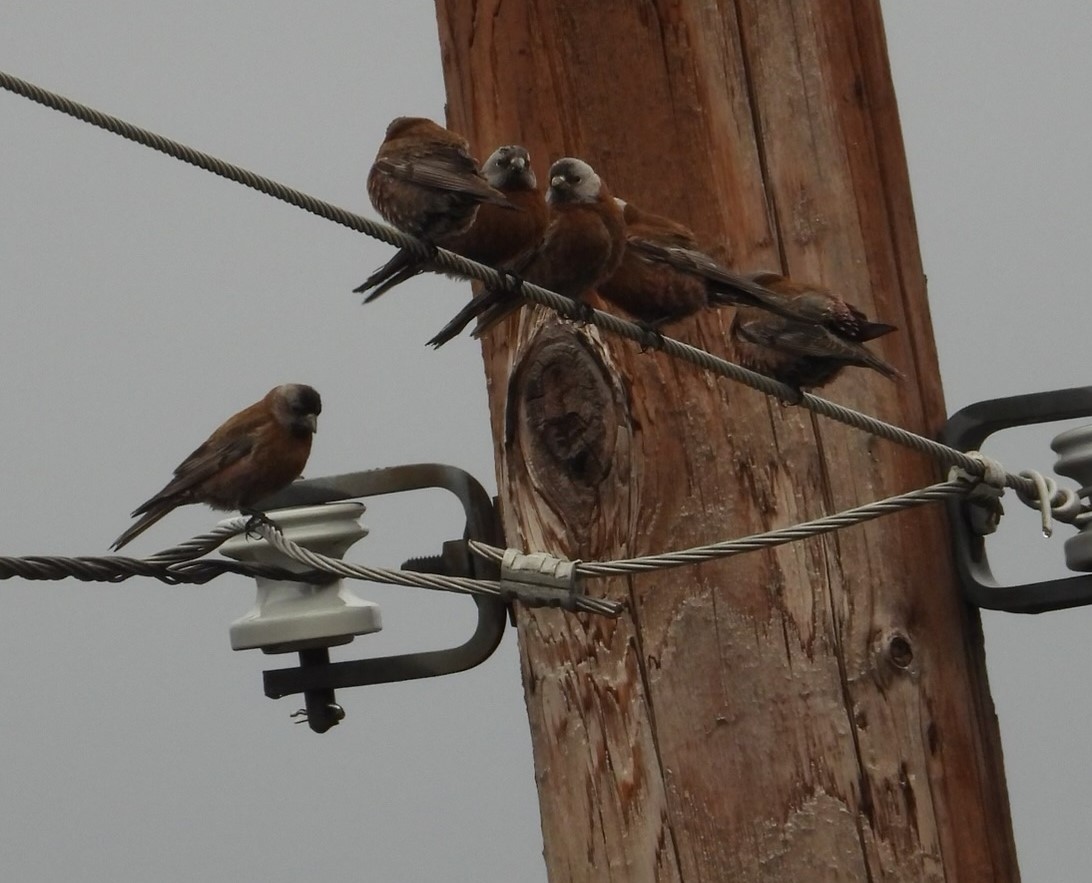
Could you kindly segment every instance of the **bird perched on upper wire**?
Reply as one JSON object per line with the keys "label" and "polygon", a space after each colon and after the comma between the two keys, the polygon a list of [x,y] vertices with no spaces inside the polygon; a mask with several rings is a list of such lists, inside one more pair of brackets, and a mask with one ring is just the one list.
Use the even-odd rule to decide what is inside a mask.
{"label": "bird perched on upper wire", "polygon": [[896,326],[870,321],[863,312],[829,291],[818,286],[798,283],[776,273],[759,273],[750,277],[753,282],[770,292],[793,318],[745,307],[738,309],[730,329],[737,362],[755,371],[770,376],[796,389],[815,388],[829,383],[847,366],[868,367],[892,379],[902,376],[896,369],[864,347],[863,343],[896,331]]}
{"label": "bird perched on upper wire", "polygon": [[793,317],[782,301],[744,275],[733,273],[699,248],[693,232],[687,227],[669,218],[643,210],[628,202],[617,200],[624,210],[626,246],[622,261],[614,273],[597,288],[599,294],[652,331],[710,307],[747,305]]}
{"label": "bird perched on upper wire", "polygon": [[301,384],[285,384],[273,388],[259,401],[229,418],[175,469],[173,479],[160,491],[133,511],[132,516],[141,518],[120,535],[111,548],[119,550],[178,506],[193,503],[204,503],[217,510],[238,510],[254,515],[249,507],[297,479],[307,462],[321,409],[321,398],[314,388]]}
{"label": "bird perched on upper wire", "polygon": [[[510,205],[504,206],[489,202],[480,204],[472,224],[464,232],[437,238],[436,244],[476,262],[493,267],[502,266],[540,241],[547,222],[547,206],[532,168],[528,151],[520,145],[505,145],[496,149],[482,166],[481,173],[490,186],[504,194]],[[356,291],[361,292],[374,289],[365,299],[365,304],[372,301],[391,289],[426,269],[437,270],[428,261],[401,249],[393,258],[373,273]],[[450,270],[444,270],[448,275],[459,276]],[[519,211],[510,211],[512,205]]]}
{"label": "bird perched on upper wire", "polygon": [[697,247],[692,230],[666,217],[643,211],[633,204],[616,199],[624,214],[626,247],[621,261],[614,273],[599,285],[598,292],[606,301],[621,308],[627,314],[651,327],[659,327],[695,313],[709,305],[705,280],[695,274],[680,272],[670,264],[642,251],[642,245],[647,244],[688,249]]}
{"label": "bird perched on upper wire", "polygon": [[566,157],[556,161],[549,170],[550,183],[546,197],[549,208],[549,220],[541,241],[505,266],[511,284],[486,291],[468,303],[428,344],[438,347],[455,337],[474,319],[479,319],[472,335],[478,337],[524,304],[526,300],[518,291],[524,280],[579,301],[614,272],[622,258],[625,246],[623,212],[603,181],[590,165],[579,159]]}
{"label": "bird perched on upper wire", "polygon": [[[447,243],[470,228],[482,203],[501,206],[516,214],[514,205],[482,176],[476,160],[470,155],[468,142],[461,136],[426,118],[400,116],[391,122],[368,175],[367,190],[372,204],[382,217],[395,227],[434,246],[447,247]],[[413,265],[420,269],[425,262],[413,249],[401,249],[395,258],[353,291],[360,293],[400,275]]]}

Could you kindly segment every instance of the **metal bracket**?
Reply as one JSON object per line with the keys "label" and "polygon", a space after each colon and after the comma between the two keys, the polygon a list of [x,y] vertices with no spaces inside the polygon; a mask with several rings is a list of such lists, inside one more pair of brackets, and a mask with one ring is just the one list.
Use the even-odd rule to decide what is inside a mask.
{"label": "metal bracket", "polygon": [[[331,663],[327,653],[300,653],[300,666],[263,672],[265,694],[272,699],[295,693],[305,693],[308,723],[318,732],[323,732],[340,720],[335,711],[325,714],[324,709],[339,709],[334,700],[334,689],[446,675],[469,669],[482,663],[497,649],[506,628],[507,605],[503,601],[474,596],[479,618],[473,635],[462,645],[447,649]],[[496,565],[471,555],[464,541],[474,539],[493,544],[500,543],[500,530],[493,504],[483,487],[467,471],[440,464],[414,464],[300,481],[259,503],[262,510],[309,505],[438,487],[454,494],[462,504],[466,518],[463,539],[444,543],[444,553],[434,558],[416,559],[403,565],[405,569],[497,580],[499,575]]]}
{"label": "metal bracket", "polygon": [[[949,500],[948,505],[955,542],[956,565],[966,600],[979,607],[1017,613],[1036,613],[1092,604],[1092,575],[1062,578],[1015,586],[1002,586],[995,580],[989,566],[984,538],[971,529],[966,504],[959,500]],[[939,436],[945,444],[963,451],[978,450],[987,437],[1003,429],[1092,416],[1092,387],[1079,387],[977,402],[951,415]]]}

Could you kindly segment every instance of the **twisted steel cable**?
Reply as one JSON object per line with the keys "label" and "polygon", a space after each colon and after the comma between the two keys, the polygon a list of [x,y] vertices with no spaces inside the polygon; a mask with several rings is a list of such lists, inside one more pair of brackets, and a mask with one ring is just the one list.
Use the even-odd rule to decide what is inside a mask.
{"label": "twisted steel cable", "polygon": [[0,579],[20,578],[35,581],[52,581],[70,578],[91,582],[119,583],[135,576],[151,577],[168,584],[204,584],[226,573],[286,581],[322,584],[339,577],[518,601],[529,606],[559,606],[578,611],[616,617],[625,609],[621,602],[589,597],[547,587],[508,585],[495,581],[368,567],[321,555],[304,548],[285,537],[275,524],[259,523],[253,528],[281,553],[312,568],[302,572],[276,566],[223,559],[201,559],[225,541],[246,529],[251,519],[240,516],[224,522],[211,531],[143,559],[120,556],[89,556],[73,557],[49,556],[0,557]]}
{"label": "twisted steel cable", "polygon": [[[577,575],[588,577],[602,577],[654,571],[731,557],[745,552],[772,547],[832,532],[897,512],[969,493],[976,484],[963,479],[954,479],[802,523],[740,538],[661,554],[597,562],[580,562],[576,564]],[[500,561],[505,550],[477,541],[469,541],[469,547],[473,552],[491,560]]]}
{"label": "twisted steel cable", "polygon": [[150,577],[170,585],[187,584],[202,585],[226,573],[317,584],[328,583],[333,578],[330,573],[318,569],[302,572],[292,571],[282,567],[220,559],[199,559],[245,528],[245,519],[235,526],[219,526],[212,531],[143,559],[121,556],[42,556],[0,557],[0,579],[20,578],[31,581],[53,581],[70,578],[91,582],[120,583],[135,576]]}
{"label": "twisted steel cable", "polygon": [[[545,587],[511,585],[496,581],[418,572],[369,567],[322,555],[301,546],[286,537],[275,524],[259,523],[255,528],[274,549],[293,559],[323,572],[349,578],[402,586],[415,587],[489,597],[505,600],[513,598],[529,606],[565,606],[577,611],[617,617],[625,607],[621,602],[589,597]],[[238,523],[240,530],[248,520],[240,516],[227,524]]]}
{"label": "twisted steel cable", "polygon": [[[0,87],[33,101],[283,201],[314,214],[397,247],[410,249],[439,267],[496,287],[512,283],[494,269],[442,249],[432,249],[425,243],[380,222],[369,219],[125,121],[106,114],[0,70]],[[976,477],[987,473],[982,459],[817,396],[804,394],[773,379],[666,336],[651,342],[646,329],[608,313],[593,311],[588,320],[598,327],[646,346],[651,345],[674,357],[820,415],[928,455],[947,466],[955,466]],[[1033,508],[1054,509],[1054,518],[1073,520],[1073,493],[1054,488],[1051,500],[1041,499],[1043,485],[1027,475],[1003,471],[1003,485],[1017,491],[1022,501]],[[525,281],[518,292],[534,302],[550,308],[571,319],[585,318],[575,301]]]}

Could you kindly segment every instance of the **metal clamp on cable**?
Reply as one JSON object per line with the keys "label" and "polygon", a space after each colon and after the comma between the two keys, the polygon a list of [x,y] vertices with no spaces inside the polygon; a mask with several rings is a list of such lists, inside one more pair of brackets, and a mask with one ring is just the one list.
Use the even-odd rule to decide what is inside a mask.
{"label": "metal clamp on cable", "polygon": [[978,536],[985,536],[995,532],[1005,511],[1001,499],[1005,490],[1005,469],[998,461],[988,457],[977,451],[968,451],[966,455],[982,464],[984,470],[980,476],[957,466],[949,470],[949,481],[962,480],[973,487],[965,496],[963,510],[966,516],[971,530]]}
{"label": "metal clamp on cable", "polygon": [[[305,603],[310,615],[315,588],[305,586],[296,591],[304,600],[292,599],[292,610],[284,604],[268,605],[272,617],[262,616],[259,624],[270,634],[261,634],[262,641],[235,642],[236,631],[257,624],[241,620],[233,630],[233,647],[257,646],[299,650],[300,666],[264,671],[265,694],[273,699],[302,692],[307,707],[302,716],[316,732],[324,732],[341,721],[345,713],[334,700],[335,689],[439,676],[463,671],[484,662],[498,647],[506,625],[506,605],[494,596],[473,596],[478,612],[476,629],[464,643],[454,647],[378,657],[330,662],[327,647],[379,628],[378,608],[365,622],[356,622],[376,606],[346,597],[336,584],[325,593],[332,596],[332,615],[324,608],[296,625],[288,616]],[[449,491],[461,502],[465,517],[462,540],[445,544],[443,555],[415,560],[407,570],[451,576],[492,579],[494,564],[472,560],[465,552],[465,538],[496,543],[500,531],[489,495],[473,477],[461,470],[440,464],[414,464],[299,481],[261,503],[262,510],[284,508],[294,512],[346,513],[345,522],[362,510],[361,504],[338,502],[432,488]],[[349,522],[341,552],[365,531]],[[341,620],[353,617],[346,626]]]}
{"label": "metal clamp on cable", "polygon": [[[1092,604],[1092,576],[1086,575],[1044,580],[1018,585],[999,585],[990,569],[982,527],[975,512],[980,506],[965,506],[962,501],[949,502],[955,545],[955,561],[966,599],[975,606],[1021,613],[1035,613]],[[991,434],[1012,427],[1092,417],[1092,386],[1010,397],[977,403],[953,414],[943,429],[942,440],[958,450],[978,449]],[[1086,517],[1080,495],[1087,492],[1092,474],[1083,464],[1092,463],[1089,429],[1085,427],[1060,434],[1051,445],[1060,456],[1054,471],[1077,478],[1084,486],[1079,493],[1059,488],[1054,480],[1027,470],[1019,475],[1031,483],[1035,493],[1024,493],[1021,498],[1040,511],[1043,534],[1049,535],[1053,520],[1071,523],[1079,529],[1085,527]],[[1072,570],[1092,571],[1092,532],[1082,532],[1066,541],[1066,563]],[[982,484],[990,484],[989,463],[984,459]]]}
{"label": "metal clamp on cable", "polygon": [[545,553],[524,553],[510,548],[505,550],[501,562],[500,587],[509,597],[529,606],[560,607],[567,610],[575,610],[575,599],[583,593],[577,570],[578,561],[565,560]]}

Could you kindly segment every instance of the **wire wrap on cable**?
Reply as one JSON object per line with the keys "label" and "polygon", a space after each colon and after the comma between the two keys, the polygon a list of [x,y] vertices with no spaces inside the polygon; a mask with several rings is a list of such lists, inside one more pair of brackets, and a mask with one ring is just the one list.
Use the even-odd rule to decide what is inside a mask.
{"label": "wire wrap on cable", "polygon": [[240,516],[225,521],[211,531],[143,559],[115,556],[60,557],[52,556],[0,557],[0,579],[21,578],[29,580],[50,581],[73,578],[83,581],[117,583],[135,576],[151,577],[169,584],[203,584],[225,573],[285,581],[322,584],[341,577],[395,585],[490,597],[532,606],[566,606],[578,611],[616,617],[625,609],[621,602],[578,595],[553,591],[545,587],[502,585],[497,581],[370,567],[315,553],[289,540],[274,523],[258,522],[250,528],[261,535],[274,549],[311,569],[302,572],[271,565],[200,557],[213,551],[228,539],[246,530],[251,521],[248,517]]}
{"label": "wire wrap on cable", "polygon": [[[489,580],[369,567],[322,555],[307,549],[288,539],[274,524],[258,523],[254,528],[276,550],[293,559],[321,571],[343,577],[397,585],[492,597],[504,600],[516,600],[528,606],[557,606],[557,592],[529,585],[519,586]],[[578,595],[573,595],[572,610],[618,617],[625,607],[621,602]],[[238,523],[241,529],[249,520],[241,516],[227,523]]]}

